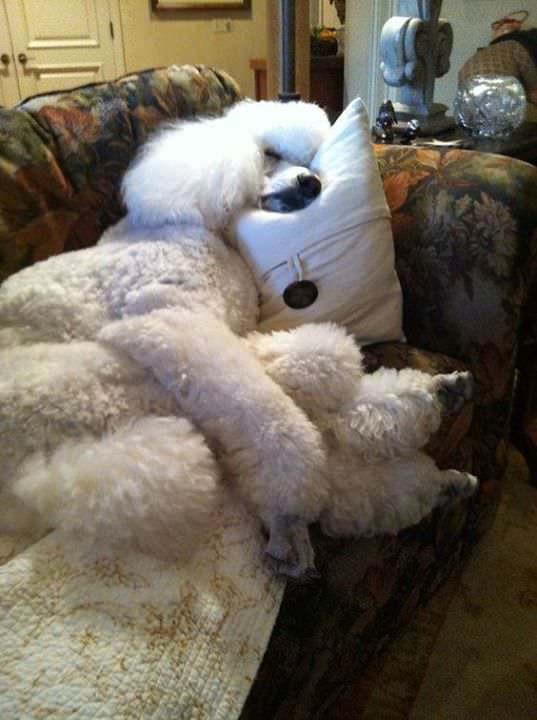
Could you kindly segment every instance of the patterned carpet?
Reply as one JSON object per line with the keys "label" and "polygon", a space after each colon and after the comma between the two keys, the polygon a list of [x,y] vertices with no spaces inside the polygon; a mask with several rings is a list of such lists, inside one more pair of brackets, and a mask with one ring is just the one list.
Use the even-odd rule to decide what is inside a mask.
{"label": "patterned carpet", "polygon": [[521,455],[513,449],[510,454],[503,498],[494,525],[475,549],[460,576],[450,581],[416,617],[382,657],[378,658],[356,685],[350,687],[330,714],[330,720],[504,720],[535,720],[537,712],[537,488],[529,484],[529,471]]}

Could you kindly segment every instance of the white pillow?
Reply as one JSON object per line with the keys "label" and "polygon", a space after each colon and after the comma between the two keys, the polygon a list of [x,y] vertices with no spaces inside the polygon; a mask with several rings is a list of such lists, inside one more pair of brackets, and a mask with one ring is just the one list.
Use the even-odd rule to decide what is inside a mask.
{"label": "white pillow", "polygon": [[[312,321],[333,321],[343,324],[353,333],[360,344],[402,339],[402,294],[394,266],[394,252],[389,211],[370,139],[369,123],[364,103],[358,98],[351,102],[329,131],[313,159],[310,168],[321,176],[322,192],[308,208],[291,213],[279,214],[258,209],[246,211],[235,225],[235,236],[238,249],[254,273],[261,297],[260,331],[291,328]],[[310,281],[305,293],[318,291],[318,296],[308,307],[290,308],[283,299],[285,290],[296,281]],[[296,304],[292,289],[285,294]]]}

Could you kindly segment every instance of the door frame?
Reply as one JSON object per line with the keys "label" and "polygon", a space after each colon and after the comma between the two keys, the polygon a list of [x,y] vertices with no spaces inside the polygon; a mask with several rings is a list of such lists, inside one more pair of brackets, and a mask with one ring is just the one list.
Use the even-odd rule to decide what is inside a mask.
{"label": "door frame", "polygon": [[380,104],[388,98],[395,100],[395,88],[389,87],[384,83],[380,69],[380,38],[383,24],[396,13],[397,0],[360,0],[360,2],[348,2],[346,11],[345,38],[344,103],[346,104],[356,96],[362,97],[367,107],[371,122],[375,120]]}
{"label": "door frame", "polygon": [[113,49],[116,78],[126,74],[125,52],[124,45],[121,13],[120,8],[120,0],[108,0],[110,21],[114,29],[114,36]]}
{"label": "door frame", "polygon": [[1,88],[0,99],[7,107],[12,106],[21,100],[21,94],[15,58],[13,43],[8,23],[7,12],[5,5],[5,0],[0,0],[0,54],[6,53],[10,58],[10,62],[8,66],[0,65],[0,80]]}

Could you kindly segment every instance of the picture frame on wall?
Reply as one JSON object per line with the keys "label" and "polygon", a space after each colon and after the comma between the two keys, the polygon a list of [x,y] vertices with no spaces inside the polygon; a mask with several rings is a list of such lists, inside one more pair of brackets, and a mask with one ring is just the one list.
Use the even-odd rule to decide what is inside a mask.
{"label": "picture frame on wall", "polygon": [[211,10],[244,9],[250,9],[251,4],[251,0],[152,0],[152,5],[155,10]]}

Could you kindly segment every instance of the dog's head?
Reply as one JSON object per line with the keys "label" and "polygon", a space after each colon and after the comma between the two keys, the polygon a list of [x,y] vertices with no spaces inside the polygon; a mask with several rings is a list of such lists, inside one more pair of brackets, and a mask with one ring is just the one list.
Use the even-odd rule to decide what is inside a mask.
{"label": "dog's head", "polygon": [[165,224],[203,226],[210,230],[220,231],[229,226],[244,208],[255,207],[263,196],[267,196],[263,206],[283,212],[304,207],[316,194],[317,183],[309,178],[309,171],[300,168],[293,176],[288,165],[272,167],[265,183],[264,152],[274,153],[297,166],[307,166],[330,126],[325,113],[319,107],[306,103],[244,102],[235,106],[223,117],[193,121],[177,122],[155,134],[126,173],[122,185],[123,195],[131,223],[153,227]]}

